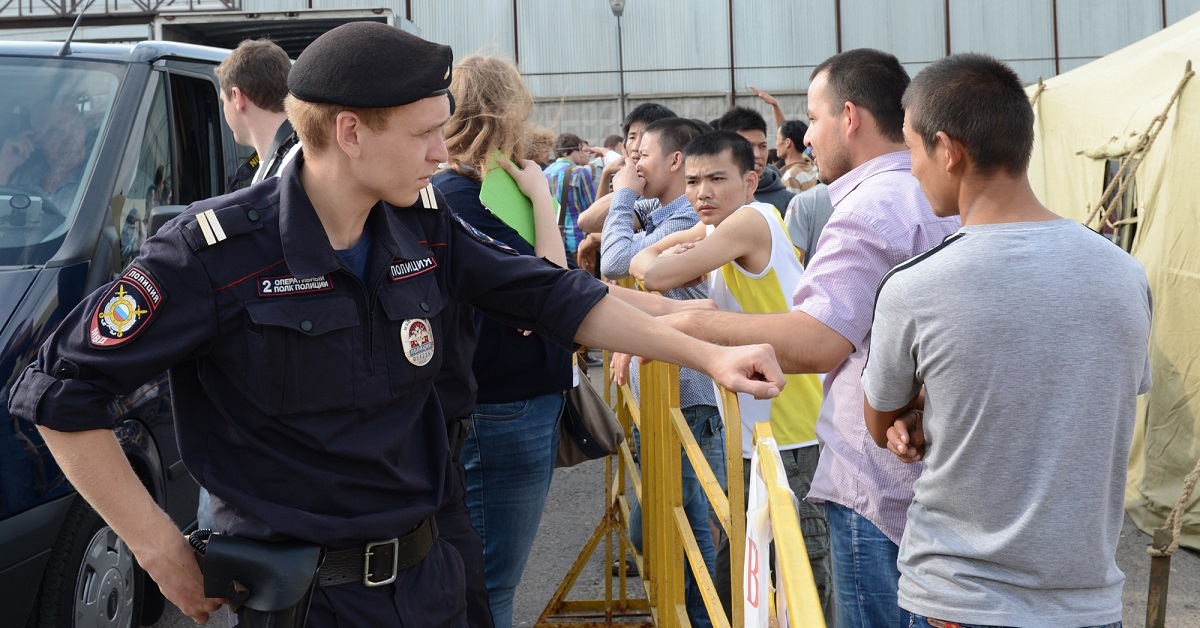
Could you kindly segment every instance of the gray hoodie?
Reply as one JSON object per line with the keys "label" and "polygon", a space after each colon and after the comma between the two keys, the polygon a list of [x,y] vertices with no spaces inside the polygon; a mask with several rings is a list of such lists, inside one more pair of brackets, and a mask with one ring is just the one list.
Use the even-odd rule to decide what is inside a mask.
{"label": "gray hoodie", "polygon": [[769,166],[765,168],[754,195],[756,201],[763,202],[773,205],[782,216],[786,211],[788,205],[795,193],[784,185],[777,171]]}

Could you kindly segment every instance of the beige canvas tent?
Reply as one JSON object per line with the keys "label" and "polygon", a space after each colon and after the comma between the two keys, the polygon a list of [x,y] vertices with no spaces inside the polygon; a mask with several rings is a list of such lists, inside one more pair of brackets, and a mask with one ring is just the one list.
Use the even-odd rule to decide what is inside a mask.
{"label": "beige canvas tent", "polygon": [[[1030,172],[1035,191],[1051,210],[1084,222],[1121,242],[1145,266],[1154,297],[1154,322],[1150,349],[1153,390],[1140,400],[1126,493],[1126,506],[1133,520],[1146,532],[1159,526],[1180,497],[1183,480],[1200,458],[1200,77],[1188,78],[1187,70],[1192,60],[1200,71],[1200,17],[1199,13],[1115,53],[1029,88],[1037,115],[1037,137]],[[1198,489],[1185,510],[1183,544],[1200,550],[1200,493]],[[1123,165],[1135,167],[1122,195],[1117,193],[1125,177],[1116,171]],[[1101,390],[1107,383],[1099,380],[1093,384]],[[1105,197],[1106,186],[1112,179],[1116,180]]]}

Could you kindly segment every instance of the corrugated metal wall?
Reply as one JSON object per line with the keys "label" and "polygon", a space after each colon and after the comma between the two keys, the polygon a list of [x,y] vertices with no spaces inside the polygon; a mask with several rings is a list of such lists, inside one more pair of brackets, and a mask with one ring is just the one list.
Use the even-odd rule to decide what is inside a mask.
{"label": "corrugated metal wall", "polygon": [[[1063,72],[1129,44],[1200,9],[1198,0],[908,0],[626,0],[622,29],[626,110],[648,99],[664,103],[681,115],[708,120],[719,116],[733,101],[762,111],[771,127],[771,110],[747,90],[750,84],[777,95],[788,117],[804,118],[805,93],[812,68],[837,51],[863,47],[879,48],[896,54],[912,74],[949,52],[982,51],[1007,60],[1027,84]],[[617,21],[605,0],[412,0],[413,20],[428,38],[453,45],[458,57],[481,48],[516,58],[539,105],[534,120],[557,131],[573,131],[595,142],[615,131],[621,117],[618,99]]]}
{"label": "corrugated metal wall", "polygon": [[[757,108],[770,120],[770,109],[747,91],[750,84],[775,94],[789,116],[804,118],[804,95],[813,67],[839,50],[873,46],[896,54],[912,74],[948,52],[983,51],[1007,60],[1027,83],[1072,69],[1131,43],[1200,9],[1200,0],[798,0],[627,0],[621,30],[624,71],[619,73],[617,21],[605,0],[242,0],[243,12],[298,11],[308,8],[391,8],[399,19],[410,15],[423,36],[453,46],[458,57],[479,51],[516,58],[539,105],[535,121],[558,130],[571,130],[595,141],[614,131],[622,116],[618,96],[623,75],[628,109],[640,102],[654,99],[673,107],[681,116],[714,119],[733,102]],[[79,39],[137,39],[145,36],[145,26],[89,27],[85,18]],[[62,39],[65,28],[0,32],[0,37]],[[0,4],[0,17],[11,16],[15,8]],[[35,12],[50,12],[49,6],[36,3]]]}

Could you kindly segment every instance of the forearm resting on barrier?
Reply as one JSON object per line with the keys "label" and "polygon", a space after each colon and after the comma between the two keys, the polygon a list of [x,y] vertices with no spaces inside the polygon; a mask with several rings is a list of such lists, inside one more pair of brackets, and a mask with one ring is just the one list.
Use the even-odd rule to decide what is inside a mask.
{"label": "forearm resting on barrier", "polygon": [[741,347],[720,347],[688,337],[646,314],[614,297],[606,296],[587,315],[577,333],[576,341],[587,346],[595,346],[665,361],[705,372],[721,385],[732,390],[749,394],[761,399],[776,397],[786,381],[771,348],[764,345]]}

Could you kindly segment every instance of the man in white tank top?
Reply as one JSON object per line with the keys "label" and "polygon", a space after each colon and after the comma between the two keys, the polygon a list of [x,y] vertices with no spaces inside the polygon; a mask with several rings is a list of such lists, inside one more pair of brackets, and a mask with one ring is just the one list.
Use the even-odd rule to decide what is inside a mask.
{"label": "man in white tank top", "polygon": [[[757,182],[751,145],[738,134],[718,130],[694,138],[684,149],[685,192],[701,220],[695,227],[671,235],[643,249],[630,263],[630,273],[643,280],[647,288],[661,291],[706,281],[711,297],[721,310],[749,313],[789,312],[792,296],[804,270],[776,208],[753,200]],[[831,583],[828,556],[828,534],[823,511],[804,500],[819,458],[815,425],[822,399],[821,383],[816,374],[787,375],[788,383],[779,398],[761,401],[739,394],[745,478],[749,478],[753,423],[769,421],[780,450],[791,488],[800,499],[798,511],[820,598],[827,610]],[[718,552],[718,588],[728,608],[728,546],[724,542]]]}

